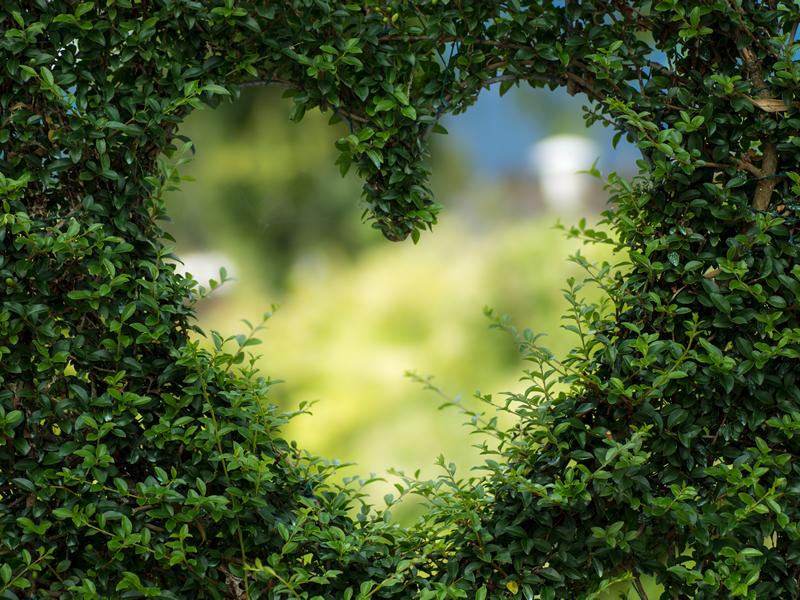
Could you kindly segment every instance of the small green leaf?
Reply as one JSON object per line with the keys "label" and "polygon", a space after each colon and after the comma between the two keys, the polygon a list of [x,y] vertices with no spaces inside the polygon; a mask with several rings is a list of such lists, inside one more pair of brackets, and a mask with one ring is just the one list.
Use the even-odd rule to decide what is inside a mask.
{"label": "small green leaf", "polygon": [[212,83],[208,83],[203,87],[203,91],[214,94],[223,95],[227,95],[225,96],[231,95],[228,89],[220,85]]}
{"label": "small green leaf", "polygon": [[11,481],[18,487],[27,492],[35,492],[36,488],[32,481],[26,478],[13,478]]}
{"label": "small green leaf", "polygon": [[375,166],[376,168],[380,168],[381,164],[382,164],[383,160],[382,156],[376,151],[372,149],[367,149],[366,152],[367,155]]}
{"label": "small green leaf", "polygon": [[52,86],[54,83],[54,78],[52,72],[48,68],[44,66],[40,68],[40,75],[44,81],[48,84]]}
{"label": "small green leaf", "polygon": [[702,268],[703,262],[696,260],[692,260],[687,262],[684,266],[684,271],[693,271]]}
{"label": "small green leaf", "polygon": [[717,309],[724,313],[730,313],[731,307],[728,301],[725,297],[718,293],[711,293],[709,296],[712,302]]}
{"label": "small green leaf", "polygon": [[375,112],[383,112],[394,109],[396,105],[395,100],[391,98],[385,98],[378,100],[375,104]]}
{"label": "small green leaf", "polygon": [[673,251],[668,254],[668,259],[669,261],[672,265],[677,267],[680,261],[680,257],[678,253]]}
{"label": "small green leaf", "polygon": [[55,517],[62,520],[67,519],[72,517],[73,513],[71,509],[63,507],[53,509],[52,513]]}
{"label": "small green leaf", "polygon": [[559,582],[563,580],[563,576],[555,569],[551,567],[548,567],[543,569],[540,573],[542,576],[549,580]]}
{"label": "small green leaf", "polygon": [[743,175],[738,175],[732,178],[727,182],[725,187],[729,189],[739,187],[743,185],[747,182],[747,176],[742,174]]}
{"label": "small green leaf", "polygon": [[412,120],[416,120],[417,116],[416,109],[412,106],[405,106],[401,109],[401,113],[408,118]]}
{"label": "small green leaf", "polygon": [[406,93],[402,89],[396,88],[392,92],[395,98],[399,101],[401,105],[409,105],[409,99]]}
{"label": "small green leaf", "polygon": [[777,308],[781,309],[786,308],[787,304],[786,300],[782,296],[774,295],[768,299],[769,304]]}
{"label": "small green leaf", "polygon": [[83,2],[76,7],[74,15],[79,18],[85,14],[93,9],[94,5],[93,0],[88,2]]}
{"label": "small green leaf", "polygon": [[6,415],[5,419],[6,425],[12,429],[22,422],[23,418],[23,413],[19,410],[12,410]]}

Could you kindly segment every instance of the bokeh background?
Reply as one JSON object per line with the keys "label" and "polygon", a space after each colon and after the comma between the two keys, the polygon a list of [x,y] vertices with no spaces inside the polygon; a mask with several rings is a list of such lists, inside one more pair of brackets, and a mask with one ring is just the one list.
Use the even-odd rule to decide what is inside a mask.
{"label": "bokeh background", "polygon": [[[257,323],[278,304],[260,336],[258,365],[264,375],[280,382],[271,399],[290,412],[310,405],[310,413],[292,419],[284,434],[310,453],[351,466],[339,470],[340,476],[376,480],[366,488],[372,504],[382,505],[396,478],[389,470],[434,477],[437,457],[456,464],[462,477],[483,463],[476,438],[455,408],[439,409],[444,399],[407,375],[431,378],[447,399],[458,399],[470,409],[486,409],[475,393],[499,395],[521,389],[524,366],[511,335],[494,328],[484,312],[488,307],[518,327],[546,334],[545,343],[558,357],[565,354],[575,340],[560,324],[568,304],[562,294],[568,277],[582,277],[581,269],[567,259],[578,251],[593,261],[616,260],[605,247],[585,246],[555,226],[598,221],[608,199],[602,182],[611,170],[628,177],[635,173],[637,153],[624,139],[612,144],[613,133],[599,125],[585,128],[582,100],[558,91],[513,88],[501,98],[497,88],[484,92],[468,112],[442,121],[449,134],[434,139],[431,159],[433,190],[444,208],[438,225],[417,244],[387,242],[363,221],[358,178],[338,175],[334,142],[348,133],[343,123],[329,125],[330,116],[310,111],[299,124],[289,121],[291,103],[276,89],[252,89],[216,110],[196,111],[180,131],[195,144],[180,188],[168,197],[168,225],[182,269],[207,288],[223,267],[231,279],[198,303],[199,327],[227,336],[247,331],[242,319]],[[423,508],[411,498],[394,507],[394,519],[408,524]],[[610,587],[604,598],[639,597],[623,582]],[[656,597],[660,589],[647,579],[644,586]],[[597,169],[602,177],[579,172]]]}
{"label": "bokeh background", "polygon": [[[476,390],[496,394],[519,389],[523,366],[511,336],[490,327],[483,307],[508,315],[515,325],[547,333],[546,344],[557,354],[563,354],[574,340],[559,326],[566,304],[561,292],[568,276],[580,276],[580,270],[566,259],[577,250],[594,260],[609,259],[607,250],[567,239],[554,225],[598,220],[606,200],[602,180],[580,172],[595,165],[605,175],[611,170],[630,175],[635,167],[635,152],[623,141],[613,150],[610,132],[598,126],[585,129],[580,99],[547,90],[513,89],[501,99],[496,88],[485,92],[468,112],[442,122],[450,133],[435,140],[432,153],[433,189],[444,207],[440,224],[417,243],[389,243],[361,220],[360,183],[354,176],[341,177],[335,164],[334,140],[347,134],[344,124],[328,125],[329,116],[310,111],[298,125],[289,121],[290,103],[275,89],[254,89],[218,109],[195,112],[180,132],[194,142],[196,153],[181,172],[187,178],[168,200],[169,228],[184,269],[205,286],[223,266],[232,279],[198,305],[200,327],[227,335],[245,331],[241,318],[256,323],[273,304],[280,305],[261,334],[259,366],[266,376],[284,381],[274,389],[272,400],[293,411],[302,403],[313,403],[312,414],[293,419],[285,434],[311,453],[353,465],[342,474],[387,477],[368,488],[377,504],[391,487],[390,468],[433,476],[437,455],[457,464],[463,475],[482,461],[473,438],[455,409],[438,410],[442,399],[405,375],[408,370],[429,377],[448,395],[469,404]],[[413,504],[401,506],[396,517],[408,521],[415,511]]]}

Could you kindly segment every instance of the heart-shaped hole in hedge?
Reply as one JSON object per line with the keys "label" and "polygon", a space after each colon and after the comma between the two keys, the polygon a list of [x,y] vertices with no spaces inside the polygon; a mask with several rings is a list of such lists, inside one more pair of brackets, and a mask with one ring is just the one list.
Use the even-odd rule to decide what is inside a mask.
{"label": "heart-shaped hole in hedge", "polygon": [[[558,112],[558,128],[580,119],[580,101],[554,103],[548,95],[528,92],[501,99],[493,89],[470,112],[445,123],[451,133],[436,148],[437,196],[449,205],[448,218],[435,235],[414,246],[388,246],[359,223],[357,206],[358,182],[349,176],[343,181],[334,166],[336,140],[342,128],[329,128],[326,117],[312,110],[298,126],[288,121],[289,106],[274,89],[247,90],[237,102],[194,114],[181,129],[198,150],[181,172],[191,179],[166,201],[183,268],[206,286],[224,265],[231,280],[198,306],[201,327],[230,334],[242,330],[241,317],[255,321],[274,300],[282,306],[260,337],[258,367],[266,374],[284,380],[271,397],[286,410],[313,402],[312,416],[291,421],[285,434],[316,455],[356,464],[341,475],[384,473],[388,467],[435,476],[434,457],[442,454],[465,472],[484,461],[456,411],[437,410],[443,399],[403,374],[435,375],[435,385],[475,409],[481,407],[472,390],[524,390],[517,381],[523,365],[512,338],[489,330],[482,308],[488,304],[499,314],[510,313],[514,322],[548,330],[548,346],[561,356],[573,345],[573,333],[552,326],[569,307],[561,292],[565,275],[581,276],[581,269],[566,259],[583,245],[551,227],[558,217],[576,223],[581,215],[595,221],[606,199],[600,182],[584,173],[598,157],[598,149],[587,136],[550,135],[535,111]],[[484,139],[486,120],[497,125],[481,156],[470,159],[456,145],[474,137]],[[374,504],[396,490],[390,477],[368,488]],[[506,135],[517,146],[517,157],[499,153],[498,142]],[[394,506],[393,515],[407,523],[415,502]],[[493,174],[469,177],[468,159]],[[532,115],[507,109],[525,103]],[[502,159],[512,175],[496,172]],[[596,246],[589,255],[594,262],[602,257]],[[527,136],[509,135],[524,126]],[[495,200],[501,194],[513,194],[501,203]],[[603,156],[603,169],[612,161]]]}

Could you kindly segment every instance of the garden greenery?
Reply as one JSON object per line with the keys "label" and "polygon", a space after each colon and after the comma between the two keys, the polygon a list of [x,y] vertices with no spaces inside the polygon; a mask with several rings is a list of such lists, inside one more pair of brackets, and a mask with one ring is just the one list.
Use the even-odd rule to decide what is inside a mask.
{"label": "garden greenery", "polygon": [[[5,0],[0,7],[0,246],[0,595],[5,598],[587,598],[625,579],[643,599],[642,574],[656,577],[666,598],[797,598],[800,572],[800,368],[800,266],[797,262],[800,177],[798,27],[800,8],[796,0],[553,0],[465,1],[203,0]],[[610,207],[604,217],[614,236],[581,226],[571,232],[592,242],[613,244],[625,265],[588,264],[586,282],[568,282],[576,349],[558,361],[529,332],[512,330],[529,365],[525,392],[488,403],[518,415],[511,430],[498,429],[491,412],[470,414],[474,428],[491,436],[483,475],[461,479],[450,464],[434,482],[403,478],[397,495],[422,494],[430,508],[418,525],[401,529],[384,510],[363,506],[360,491],[330,483],[331,465],[307,456],[279,435],[287,417],[268,400],[271,381],[257,375],[248,356],[257,331],[227,339],[211,334],[211,351],[191,338],[198,288],[175,272],[159,221],[164,218],[164,192],[176,183],[178,155],[187,145],[177,127],[193,109],[216,104],[247,86],[277,84],[293,99],[295,119],[316,106],[347,124],[338,163],[364,178],[365,217],[391,240],[413,238],[436,222],[438,208],[426,183],[426,145],[442,114],[462,112],[492,83],[558,87],[587,97],[586,121],[606,123],[641,149],[640,175],[632,181],[609,177]],[[579,288],[588,283],[605,291],[603,302],[586,303]]]}

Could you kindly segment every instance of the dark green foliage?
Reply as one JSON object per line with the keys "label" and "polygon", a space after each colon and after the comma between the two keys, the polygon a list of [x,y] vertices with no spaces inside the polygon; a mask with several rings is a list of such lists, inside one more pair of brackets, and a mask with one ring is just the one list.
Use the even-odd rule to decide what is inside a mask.
{"label": "dark green foliage", "polygon": [[[790,1],[528,2],[251,2],[11,0],[0,6],[0,192],[2,196],[0,276],[0,593],[3,597],[328,598],[585,598],[617,581],[630,580],[643,598],[639,574],[655,575],[667,598],[792,598],[800,596],[800,475],[797,464],[800,419],[797,233],[800,185],[798,26],[800,6]],[[440,114],[464,110],[491,83],[563,86],[590,99],[587,119],[604,121],[642,148],[641,176],[632,182],[610,177],[611,207],[605,216],[616,237],[579,226],[573,234],[616,246],[630,262],[617,267],[585,264],[588,282],[606,291],[604,303],[585,304],[577,282],[568,283],[577,348],[558,362],[529,333],[512,330],[530,364],[528,391],[500,403],[519,418],[510,432],[470,413],[476,428],[493,436],[483,477],[459,480],[450,466],[437,482],[404,481],[398,492],[427,497],[430,513],[414,528],[399,529],[381,512],[365,508],[357,520],[348,516],[360,493],[329,484],[330,466],[304,456],[276,432],[285,419],[268,400],[269,385],[246,365],[251,336],[215,341],[211,354],[189,340],[196,289],[175,273],[161,240],[162,192],[175,183],[176,126],[195,107],[215,104],[244,85],[280,83],[295,100],[295,116],[319,106],[349,123],[352,133],[339,141],[342,169],[353,164],[364,179],[368,216],[388,239],[400,240],[435,223],[437,209],[426,185],[426,142]]]}

